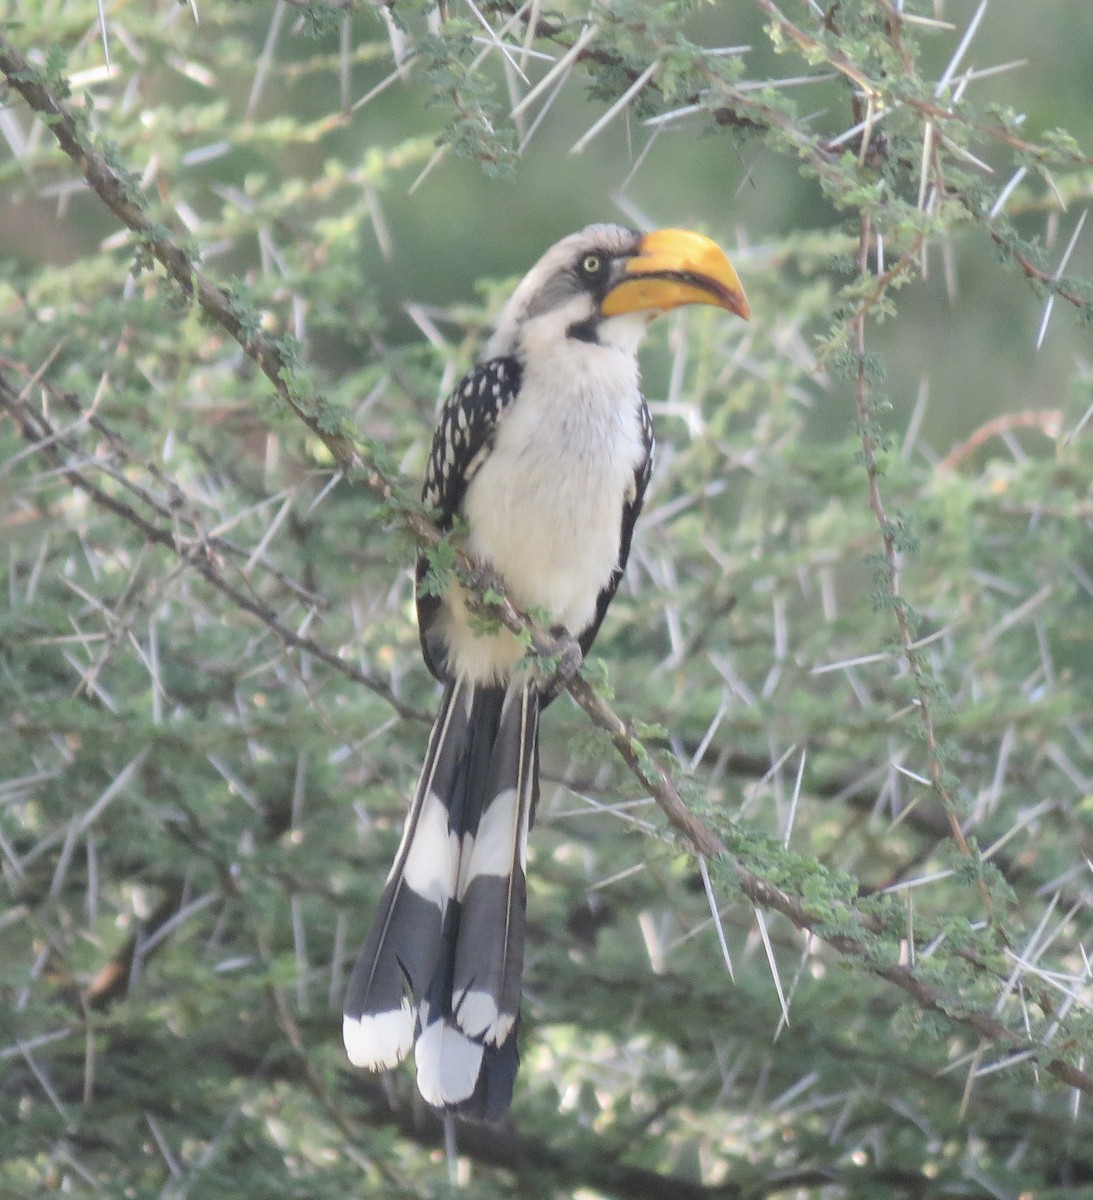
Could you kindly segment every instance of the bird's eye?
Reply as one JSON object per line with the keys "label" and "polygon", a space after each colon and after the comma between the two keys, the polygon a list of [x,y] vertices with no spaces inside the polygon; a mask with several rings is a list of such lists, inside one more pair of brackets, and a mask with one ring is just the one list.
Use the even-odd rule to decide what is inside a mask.
{"label": "bird's eye", "polygon": [[581,266],[583,271],[588,275],[595,275],[600,271],[601,265],[601,260],[599,256],[595,254],[588,254],[583,258]]}

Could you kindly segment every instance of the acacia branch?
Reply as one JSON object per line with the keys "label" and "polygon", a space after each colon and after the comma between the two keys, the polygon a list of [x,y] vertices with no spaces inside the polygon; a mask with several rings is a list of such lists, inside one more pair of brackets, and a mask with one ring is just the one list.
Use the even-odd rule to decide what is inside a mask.
{"label": "acacia branch", "polygon": [[[87,471],[72,465],[59,451],[68,450],[75,461],[80,457],[71,441],[43,415],[34,411],[4,372],[0,369],[0,408],[8,413],[28,445],[34,446],[71,485],[84,493],[99,507],[131,525],[147,542],[172,552],[180,562],[194,570],[239,609],[258,619],[288,647],[309,655],[383,698],[399,715],[407,719],[426,720],[428,716],[403,701],[385,684],[364,672],[315,639],[288,627],[270,606],[256,595],[248,585],[240,586],[230,581],[220,570],[215,539],[200,537],[192,541],[181,541],[171,524],[160,525],[95,483]],[[100,421],[99,429],[109,429]],[[152,498],[141,496],[149,504]]]}
{"label": "acacia branch", "polygon": [[[966,839],[956,812],[956,804],[944,777],[929,692],[927,671],[915,640],[901,588],[901,569],[895,529],[888,517],[879,484],[880,474],[876,458],[877,442],[872,430],[871,404],[866,365],[866,306],[860,306],[850,319],[850,327],[856,361],[855,400],[867,477],[869,504],[878,524],[883,545],[886,592],[894,613],[901,650],[908,663],[915,684],[917,704],[926,747],[930,784],[945,810],[951,835],[961,854],[970,859],[975,857]],[[860,218],[858,269],[860,278],[867,274],[869,250],[873,239],[872,224],[868,213],[863,211]],[[993,903],[985,882],[980,877],[976,885],[988,914],[993,914]]]}
{"label": "acacia branch", "polygon": [[1091,302],[1090,298],[1060,284],[1057,274],[1044,270],[1031,261],[1018,247],[1013,240],[993,226],[987,226],[990,239],[1013,260],[1030,280],[1049,289],[1051,293],[1058,296],[1080,310],[1090,307]]}

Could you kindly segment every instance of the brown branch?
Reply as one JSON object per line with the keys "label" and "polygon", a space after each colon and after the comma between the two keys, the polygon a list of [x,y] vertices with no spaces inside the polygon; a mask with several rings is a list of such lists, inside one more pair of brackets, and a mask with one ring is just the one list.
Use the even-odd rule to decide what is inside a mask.
{"label": "brown branch", "polygon": [[1058,437],[1063,419],[1062,410],[1032,410],[1003,414],[987,422],[974,431],[966,440],[955,445],[936,467],[938,473],[951,472],[988,440],[1015,429],[1037,429],[1047,438],[1054,440]]}
{"label": "brown branch", "polygon": [[[805,60],[811,64],[817,54],[846,77],[870,97],[879,96],[883,89],[867,77],[864,73],[844,52],[813,37],[788,20],[771,0],[754,0],[757,7],[771,18],[781,33],[799,47]],[[1020,138],[999,126],[980,126],[962,114],[913,93],[897,92],[896,97],[900,102],[915,110],[929,121],[961,125],[986,138],[992,138],[1021,153],[1037,159],[1044,157],[1044,147]],[[1084,166],[1093,166],[1093,155],[1074,155],[1074,162]],[[890,19],[896,15],[890,5],[884,4]]]}
{"label": "brown branch", "polygon": [[812,62],[819,52],[825,62],[837,70],[870,97],[879,94],[880,88],[869,79],[858,65],[843,52],[812,37],[788,20],[771,0],[755,0],[757,7],[768,16],[781,34],[795,42],[808,62]]}
{"label": "brown branch", "polygon": [[171,551],[180,561],[194,570],[235,605],[263,623],[288,647],[310,655],[343,675],[351,681],[379,695],[403,718],[421,721],[429,720],[427,715],[402,701],[387,685],[367,674],[312,637],[300,634],[286,625],[272,609],[252,592],[230,582],[220,571],[207,543],[199,539],[192,543],[180,542],[173,528],[158,525],[96,484],[84,470],[68,465],[58,448],[63,447],[71,452],[76,448],[41,414],[34,412],[5,374],[0,369],[0,407],[9,413],[26,442],[36,447],[72,486],[82,491],[99,507],[114,514],[136,529],[147,542]]}
{"label": "brown branch", "polygon": [[1038,267],[995,227],[988,226],[988,232],[993,242],[1004,250],[1018,265],[1027,277],[1050,288],[1051,292],[1080,309],[1090,307],[1091,299],[1059,285],[1057,275]]}
{"label": "brown branch", "polygon": [[[957,816],[954,798],[944,780],[927,680],[927,673],[920,653],[916,648],[901,590],[900,565],[895,536],[887,515],[879,483],[880,475],[876,458],[877,442],[873,433],[866,362],[866,309],[863,305],[850,317],[850,327],[857,366],[855,377],[855,400],[868,483],[869,504],[876,518],[881,534],[885,564],[886,590],[892,605],[901,648],[910,668],[917,694],[917,705],[925,739],[931,787],[943,805],[949,824],[951,835],[961,854],[969,858],[975,857],[966,839]],[[868,255],[873,236],[870,215],[863,211],[861,215],[858,257],[858,275],[863,279],[868,271]],[[993,903],[984,880],[978,879],[977,885],[987,913],[993,913]]]}
{"label": "brown branch", "polygon": [[0,33],[0,70],[7,82],[44,121],[66,155],[75,163],[92,189],[122,224],[136,234],[140,245],[159,263],[181,290],[232,337],[264,373],[279,396],[326,446],[340,467],[362,474],[365,484],[385,501],[395,502],[398,498],[390,482],[361,456],[346,434],[329,428],[329,414],[321,397],[301,395],[285,381],[291,377],[293,365],[282,347],[249,324],[237,303],[221,288],[210,280],[161,224],[154,223],[137,195],[134,184],[111,166],[104,155],[96,149],[70,109],[53,96],[35,67]]}

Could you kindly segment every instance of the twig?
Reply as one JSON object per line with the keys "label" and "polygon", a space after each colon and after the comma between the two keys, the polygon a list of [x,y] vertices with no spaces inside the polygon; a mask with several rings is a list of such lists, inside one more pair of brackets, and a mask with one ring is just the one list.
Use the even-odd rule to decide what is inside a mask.
{"label": "twig", "polygon": [[[944,807],[953,840],[962,854],[970,859],[975,857],[965,837],[958,818],[954,799],[944,779],[932,709],[926,668],[908,619],[907,608],[901,592],[900,565],[895,533],[887,515],[879,484],[880,476],[876,458],[877,440],[873,433],[866,356],[866,306],[860,306],[849,320],[857,366],[855,376],[855,402],[861,433],[862,450],[867,474],[869,503],[880,529],[885,563],[885,587],[892,606],[902,652],[908,663],[916,688],[918,709],[923,729],[929,768],[930,785]],[[858,276],[865,277],[868,271],[869,250],[872,243],[872,224],[869,214],[863,211],[861,215],[858,257]],[[978,878],[977,886],[988,914],[993,914],[993,902],[984,881]]]}
{"label": "twig", "polygon": [[1016,429],[1037,429],[1046,437],[1053,440],[1057,439],[1061,430],[1063,415],[1060,409],[1030,410],[1003,414],[985,423],[977,429],[964,441],[956,444],[937,465],[937,472],[944,473],[954,470],[988,440]]}
{"label": "twig", "polygon": [[313,638],[299,633],[284,624],[273,610],[250,590],[236,586],[220,572],[216,556],[203,538],[193,543],[180,542],[172,526],[159,526],[127,504],[103,490],[80,468],[67,466],[56,448],[66,441],[46,418],[19,399],[19,392],[0,369],[0,406],[10,414],[27,442],[39,448],[72,485],[80,489],[96,504],[132,525],[148,542],[171,551],[238,607],[261,621],[287,646],[313,656],[352,681],[378,694],[403,718],[427,721],[428,715],[403,702],[387,685],[368,675]]}

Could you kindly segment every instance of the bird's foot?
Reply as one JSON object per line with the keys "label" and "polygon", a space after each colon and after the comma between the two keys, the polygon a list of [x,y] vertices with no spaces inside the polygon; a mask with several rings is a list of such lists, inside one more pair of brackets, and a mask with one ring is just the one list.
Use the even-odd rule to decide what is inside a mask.
{"label": "bird's foot", "polygon": [[545,682],[545,695],[552,699],[563,691],[579,671],[584,661],[584,654],[577,639],[564,626],[555,626],[550,629],[551,641],[541,656],[552,663],[552,670]]}
{"label": "bird's foot", "polygon": [[504,597],[504,590],[501,578],[490,566],[480,563],[476,563],[466,573],[466,582],[478,598],[478,602],[485,607],[489,607],[496,602],[495,597]]}

